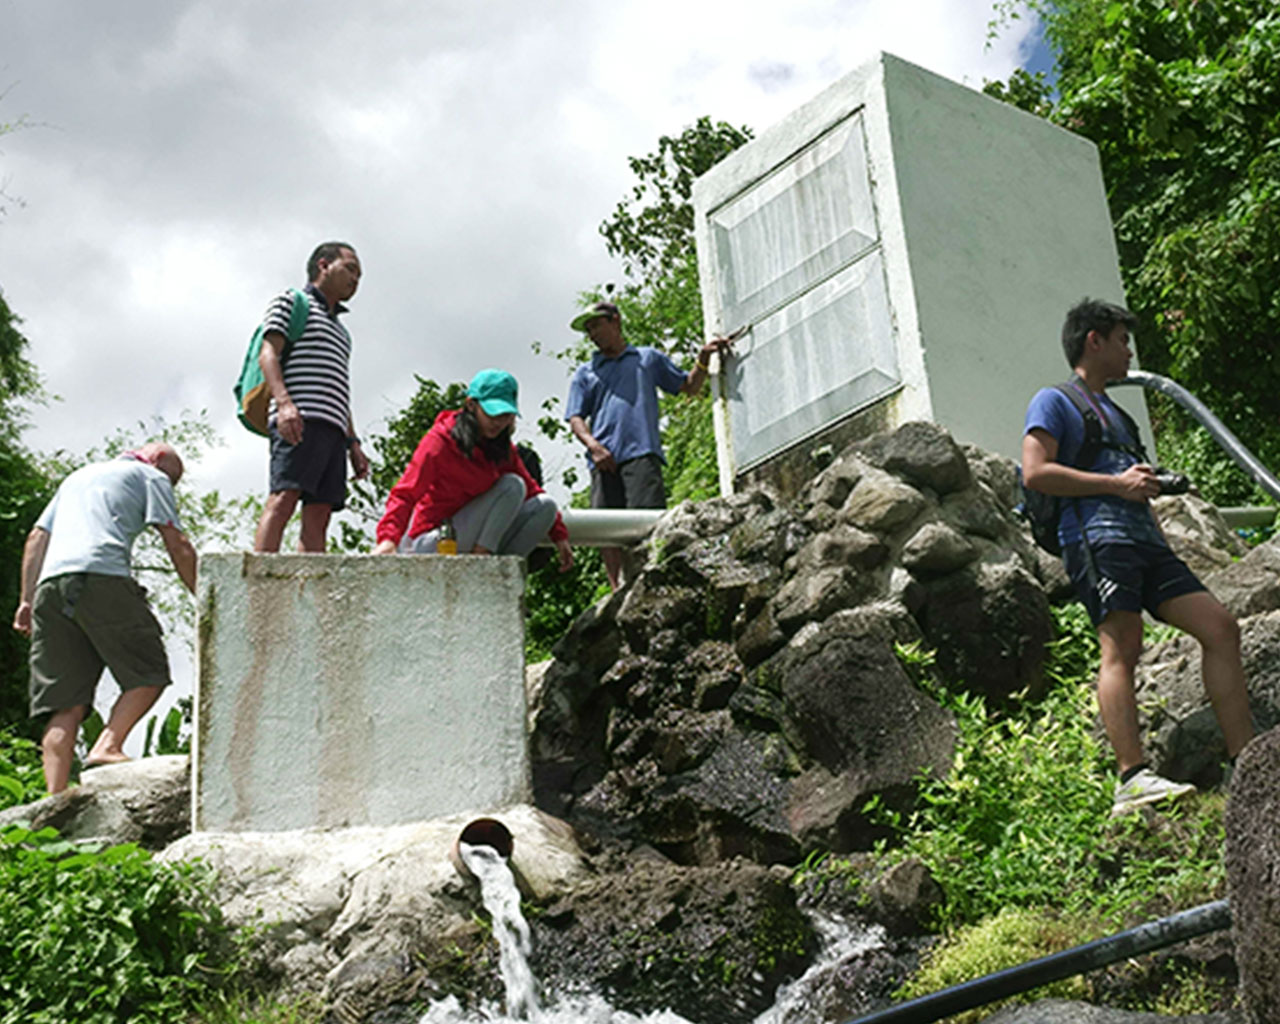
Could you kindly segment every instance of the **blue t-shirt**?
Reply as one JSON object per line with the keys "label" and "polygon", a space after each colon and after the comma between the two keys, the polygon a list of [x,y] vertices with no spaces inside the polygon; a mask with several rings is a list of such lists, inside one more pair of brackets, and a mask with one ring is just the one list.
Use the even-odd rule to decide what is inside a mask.
{"label": "blue t-shirt", "polygon": [[[654,348],[627,346],[618,357],[611,359],[598,352],[588,364],[579,367],[572,378],[565,418],[580,416],[587,421],[594,437],[613,455],[615,462],[620,463],[652,453],[663,459],[658,423],[657,388],[674,395],[683,388],[687,375],[668,356]],[[588,453],[588,468],[594,465]]]}
{"label": "blue t-shirt", "polygon": [[[1134,449],[1138,448],[1138,439],[1130,436],[1122,416],[1108,397],[1088,391],[1102,422],[1103,445],[1091,467],[1077,467],[1075,461],[1086,436],[1082,415],[1070,399],[1055,388],[1043,388],[1034,396],[1026,412],[1024,435],[1035,429],[1043,429],[1059,443],[1055,462],[1097,473],[1118,475],[1140,461],[1136,455],[1106,445],[1121,444]],[[1081,541],[1078,511],[1083,518],[1089,544],[1116,543],[1165,545],[1148,503],[1130,501],[1116,496],[1100,495],[1063,499],[1059,527],[1059,541],[1063,548]]]}

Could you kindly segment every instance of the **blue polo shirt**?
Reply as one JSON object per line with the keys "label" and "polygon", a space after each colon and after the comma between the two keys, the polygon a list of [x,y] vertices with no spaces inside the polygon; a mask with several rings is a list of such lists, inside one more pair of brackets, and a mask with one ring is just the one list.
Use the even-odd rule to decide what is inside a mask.
{"label": "blue polo shirt", "polygon": [[[667,355],[652,347],[635,347],[628,345],[615,359],[597,353],[588,364],[579,367],[572,378],[565,419],[578,415],[587,421],[595,438],[611,452],[616,462],[620,463],[653,453],[664,461],[660,437],[657,388],[673,395],[679,393],[688,376]],[[587,455],[588,468],[593,468],[592,459]]]}

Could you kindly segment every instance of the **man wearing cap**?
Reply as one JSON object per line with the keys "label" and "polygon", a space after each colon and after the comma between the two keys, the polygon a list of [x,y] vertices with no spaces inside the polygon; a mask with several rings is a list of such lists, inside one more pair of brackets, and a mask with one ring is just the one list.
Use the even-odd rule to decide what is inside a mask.
{"label": "man wearing cap", "polygon": [[171,677],[159,626],[131,572],[131,550],[136,537],[149,525],[155,527],[182,582],[194,593],[198,556],[179,526],[173,489],[184,469],[178,453],[168,444],[150,443],[117,459],[83,466],[66,477],[26,538],[21,568],[20,601],[12,628],[32,637],[30,660],[31,716],[49,715],[42,736],[43,769],[49,793],[59,793],[67,787],[79,726],[92,707],[97,683],[106,666],[122,690],[86,760],[85,768],[129,760],[121,747],[132,728],[154,704]]}
{"label": "man wearing cap", "polygon": [[301,498],[302,512],[299,551],[324,552],[330,513],[344,508],[346,493],[346,462],[349,457],[356,480],[368,475],[369,463],[361,448],[349,406],[349,361],[352,340],[338,317],[348,310],[343,303],[355,294],[361,277],[361,263],[350,244],[334,241],[320,244],[308,259],[307,319],[301,336],[284,351],[295,297],[293,288],[279,295],[267,309],[259,364],[272,396],[269,422],[270,452],[269,494],[256,531],[254,548],[261,552],[278,552],[286,526]]}
{"label": "man wearing cap", "polygon": [[462,409],[442,411],[417,447],[403,475],[388,497],[385,513],[377,526],[375,554],[438,554],[438,543],[450,528],[458,553],[528,555],[544,537],[549,537],[558,551],[562,572],[573,565],[567,531],[554,503],[528,472],[510,439],[518,413],[516,379],[504,370],[482,370],[471,380]]}
{"label": "man wearing cap", "polygon": [[[711,355],[727,350],[730,340],[716,337],[700,349],[693,371],[685,373],[664,353],[653,347],[628,345],[622,334],[619,309],[611,302],[596,303],[571,320],[570,329],[586,333],[598,350],[589,363],[577,368],[572,379],[565,416],[575,437],[586,447],[592,484],[591,508],[666,508],[666,497],[662,468],[665,461],[658,427],[659,415],[657,388],[669,394],[698,395],[707,376]],[[618,588],[623,553],[617,548],[604,548],[601,552],[612,588]]]}

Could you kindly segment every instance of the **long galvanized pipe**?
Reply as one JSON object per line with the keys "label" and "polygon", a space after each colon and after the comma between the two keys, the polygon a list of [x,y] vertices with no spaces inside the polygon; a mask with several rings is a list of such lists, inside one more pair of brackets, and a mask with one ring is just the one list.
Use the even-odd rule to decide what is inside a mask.
{"label": "long galvanized pipe", "polygon": [[1280,482],[1205,405],[1185,388],[1171,379],[1147,371],[1131,370],[1123,380],[1111,382],[1110,386],[1135,385],[1160,392],[1170,397],[1189,412],[1209,433],[1235,463],[1275,499],[1280,500]]}
{"label": "long galvanized pipe", "polygon": [[1229,902],[1224,899],[1138,926],[1132,929],[931,994],[858,1018],[849,1024],[926,1024],[1024,991],[1108,965],[1132,956],[1173,945],[1204,934],[1229,928],[1231,921]]}
{"label": "long galvanized pipe", "polygon": [[561,514],[569,534],[570,543],[575,546],[596,547],[625,546],[644,540],[665,511],[661,509],[562,509]]}

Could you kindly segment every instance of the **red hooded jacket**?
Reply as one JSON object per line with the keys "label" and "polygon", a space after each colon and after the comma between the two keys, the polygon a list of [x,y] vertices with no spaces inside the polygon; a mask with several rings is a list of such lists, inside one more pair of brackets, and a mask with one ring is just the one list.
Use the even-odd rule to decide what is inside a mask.
{"label": "red hooded jacket", "polygon": [[[543,488],[529,475],[513,444],[505,461],[494,464],[477,449],[469,459],[462,454],[450,433],[459,410],[446,410],[439,414],[430,430],[424,435],[399,481],[391,491],[376,533],[377,541],[390,540],[398,544],[407,531],[411,538],[425,533],[451,517],[469,501],[490,489],[503,474],[516,473],[526,482],[526,498],[543,493]],[[567,539],[567,530],[558,511],[548,535],[552,541]]]}

